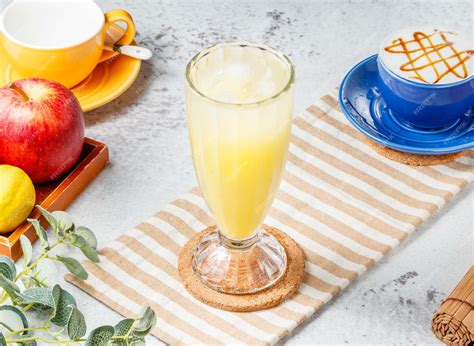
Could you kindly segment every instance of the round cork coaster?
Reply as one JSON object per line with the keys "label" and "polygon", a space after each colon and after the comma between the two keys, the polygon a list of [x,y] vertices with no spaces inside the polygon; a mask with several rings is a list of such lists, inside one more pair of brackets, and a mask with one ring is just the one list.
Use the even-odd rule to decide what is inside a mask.
{"label": "round cork coaster", "polygon": [[399,151],[385,146],[366,137],[365,140],[371,148],[381,155],[387,158],[404,164],[416,166],[426,166],[442,164],[450,162],[463,155],[467,153],[467,151],[463,151],[455,153],[443,154],[436,155],[416,154],[408,153]]}
{"label": "round cork coaster", "polygon": [[191,265],[192,259],[191,255],[193,250],[205,235],[215,230],[216,226],[212,226],[197,234],[185,244],[180,253],[178,263],[178,267],[181,280],[187,290],[196,298],[206,304],[224,310],[236,312],[248,312],[266,309],[277,305],[294,295],[297,291],[304,278],[305,272],[305,260],[303,251],[293,239],[284,233],[277,229],[264,225],[263,228],[269,233],[278,239],[286,251],[287,257],[287,267],[286,271],[276,284],[262,291],[256,293],[236,295],[219,292],[210,288],[200,281],[194,272]]}

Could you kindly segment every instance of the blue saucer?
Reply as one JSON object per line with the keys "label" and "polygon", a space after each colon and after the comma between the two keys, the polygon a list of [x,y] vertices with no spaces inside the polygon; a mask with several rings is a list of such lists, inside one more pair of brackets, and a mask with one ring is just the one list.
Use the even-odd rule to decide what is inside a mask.
{"label": "blue saucer", "polygon": [[458,152],[467,149],[474,148],[474,107],[461,118],[451,125],[442,129],[430,130],[414,128],[407,124],[400,122],[394,113],[388,108],[379,91],[379,85],[377,65],[377,55],[373,55],[354,66],[347,74],[341,84],[339,94],[339,102],[346,117],[357,129],[373,140],[385,146],[404,152],[419,154],[441,154]]}

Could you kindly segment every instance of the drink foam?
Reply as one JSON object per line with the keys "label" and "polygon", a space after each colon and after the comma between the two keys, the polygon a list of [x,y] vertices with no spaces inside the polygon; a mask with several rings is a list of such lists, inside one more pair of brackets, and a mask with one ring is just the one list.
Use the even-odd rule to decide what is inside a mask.
{"label": "drink foam", "polygon": [[398,76],[414,81],[427,84],[447,84],[457,82],[473,76],[474,72],[474,54],[473,39],[467,35],[446,28],[430,26],[426,27],[413,27],[398,31],[387,37],[382,43],[379,55],[387,68]]}

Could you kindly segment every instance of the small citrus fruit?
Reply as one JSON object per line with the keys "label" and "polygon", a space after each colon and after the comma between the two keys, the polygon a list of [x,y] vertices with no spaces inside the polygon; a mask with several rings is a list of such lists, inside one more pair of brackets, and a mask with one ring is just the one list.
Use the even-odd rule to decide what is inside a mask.
{"label": "small citrus fruit", "polygon": [[0,165],[0,234],[10,232],[20,225],[28,216],[32,210],[35,204],[35,191],[34,186],[31,180],[25,172],[19,168],[8,165]]}

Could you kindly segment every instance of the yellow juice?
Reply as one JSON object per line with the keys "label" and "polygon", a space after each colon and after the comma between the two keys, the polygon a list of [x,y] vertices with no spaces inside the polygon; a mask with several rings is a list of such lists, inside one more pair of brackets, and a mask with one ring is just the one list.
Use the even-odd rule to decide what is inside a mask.
{"label": "yellow juice", "polygon": [[201,190],[220,230],[228,238],[240,240],[252,237],[261,225],[278,189],[284,168],[290,137],[293,100],[293,83],[288,84],[291,72],[277,57],[257,49],[249,49],[243,52],[235,47],[228,47],[203,57],[190,77],[199,94],[187,84],[186,89],[186,103],[189,129],[194,163]]}

